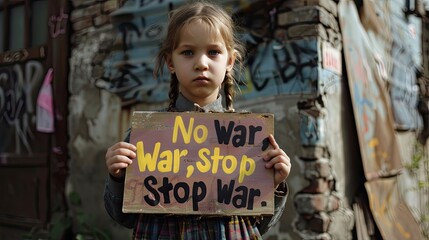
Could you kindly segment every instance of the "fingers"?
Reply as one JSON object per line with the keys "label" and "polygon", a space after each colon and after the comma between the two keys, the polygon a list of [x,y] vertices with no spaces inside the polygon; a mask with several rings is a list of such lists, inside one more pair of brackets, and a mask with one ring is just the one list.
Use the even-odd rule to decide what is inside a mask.
{"label": "fingers", "polygon": [[128,164],[124,163],[115,163],[109,166],[108,165],[108,170],[109,174],[118,178],[122,178],[125,174],[125,168],[128,167]]}
{"label": "fingers", "polygon": [[274,149],[267,150],[263,158],[266,162],[265,167],[268,168],[273,168],[275,171],[274,177],[275,179],[275,186],[276,186],[285,180],[288,176],[290,172],[291,166],[290,158],[288,156],[279,146],[272,135],[270,135],[269,140]]}
{"label": "fingers", "polygon": [[275,165],[279,163],[283,163],[287,166],[290,166],[290,159],[282,149],[276,149],[268,151],[264,158],[264,159],[266,162],[265,166],[267,167],[265,168],[271,168]]}
{"label": "fingers", "polygon": [[136,158],[136,147],[132,144],[124,142],[118,142],[110,147],[107,151],[105,157],[107,169],[110,174],[116,177],[124,177],[124,170],[128,165],[132,164],[132,159]]}
{"label": "fingers", "polygon": [[132,144],[125,142],[119,142],[115,144],[108,149],[106,155],[106,159],[111,157],[115,155],[122,155],[127,156],[131,158],[135,158],[136,157],[135,150],[136,152],[136,147]]}
{"label": "fingers", "polygon": [[273,135],[271,133],[269,136],[269,140],[271,144],[274,148],[275,149],[279,149],[279,146],[276,141]]}

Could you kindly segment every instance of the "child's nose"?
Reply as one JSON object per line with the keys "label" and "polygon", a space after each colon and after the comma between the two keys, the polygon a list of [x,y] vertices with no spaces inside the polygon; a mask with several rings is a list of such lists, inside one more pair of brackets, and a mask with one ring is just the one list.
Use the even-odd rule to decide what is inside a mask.
{"label": "child's nose", "polygon": [[207,56],[203,55],[199,56],[196,60],[194,68],[195,70],[202,71],[207,70],[208,68]]}

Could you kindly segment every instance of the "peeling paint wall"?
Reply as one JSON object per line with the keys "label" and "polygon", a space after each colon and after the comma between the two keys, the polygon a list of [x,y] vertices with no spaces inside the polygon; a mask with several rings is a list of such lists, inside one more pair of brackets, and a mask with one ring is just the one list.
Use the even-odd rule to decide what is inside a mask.
{"label": "peeling paint wall", "polygon": [[[130,235],[129,230],[117,226],[113,232],[110,228],[115,225],[106,212],[104,208],[103,194],[104,188],[104,180],[107,175],[104,156],[108,147],[119,140],[122,135],[119,128],[121,121],[121,101],[117,96],[102,90],[96,86],[95,81],[105,72],[102,63],[109,54],[115,39],[115,32],[109,21],[109,14],[118,7],[117,1],[96,2],[82,1],[73,1],[74,9],[71,15],[71,20],[74,33],[72,40],[73,45],[70,60],[69,89],[70,94],[69,105],[69,132],[70,174],[67,186],[67,192],[76,191],[82,199],[84,210],[98,227],[112,235],[114,239],[122,239]],[[98,25],[93,25],[97,20],[108,19]]]}

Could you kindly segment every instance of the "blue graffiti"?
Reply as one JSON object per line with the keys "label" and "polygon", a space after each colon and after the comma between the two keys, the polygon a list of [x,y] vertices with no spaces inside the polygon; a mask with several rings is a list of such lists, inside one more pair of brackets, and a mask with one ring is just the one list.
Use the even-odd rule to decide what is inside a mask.
{"label": "blue graffiti", "polygon": [[[285,94],[311,94],[315,95],[323,93],[326,89],[325,81],[329,81],[329,87],[340,82],[340,77],[326,71],[320,66],[319,51],[319,41],[317,37],[291,41],[286,42],[276,38],[274,33],[278,27],[277,22],[278,9],[282,1],[267,2],[259,1],[225,1],[225,7],[234,10],[234,17],[240,20],[243,28],[242,39],[248,49],[244,70],[237,74],[241,93],[237,98],[244,99]],[[141,102],[158,102],[167,100],[169,87],[169,75],[165,74],[158,80],[154,79],[150,71],[154,68],[153,61],[166,34],[167,22],[167,12],[187,2],[181,1],[132,0],[127,2],[123,7],[112,13],[112,21],[118,30],[117,37],[121,42],[122,49],[116,49],[111,52],[111,57],[105,60],[103,64],[105,71],[104,76],[96,81],[96,85],[119,96],[124,103]]]}

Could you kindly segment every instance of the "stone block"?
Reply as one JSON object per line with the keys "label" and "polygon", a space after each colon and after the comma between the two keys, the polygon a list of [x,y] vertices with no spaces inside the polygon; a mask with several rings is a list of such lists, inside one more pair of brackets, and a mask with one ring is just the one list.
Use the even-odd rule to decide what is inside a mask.
{"label": "stone block", "polygon": [[305,193],[328,193],[331,191],[333,183],[333,181],[328,180],[321,178],[317,178],[311,180],[309,185],[300,191],[300,192]]}
{"label": "stone block", "polygon": [[331,28],[337,32],[339,32],[339,27],[337,19],[330,13],[322,7],[314,6],[308,6],[306,7],[295,8],[290,11],[282,12],[278,13],[278,25],[281,27],[297,24],[308,23],[321,23],[327,27]]}
{"label": "stone block", "polygon": [[342,48],[342,36],[341,34],[337,32],[332,29],[326,29],[328,36],[328,41],[332,46],[338,50],[341,50]]}
{"label": "stone block", "polygon": [[101,7],[100,3],[96,3],[94,4],[89,6],[85,8],[85,15],[94,16],[101,14]]}
{"label": "stone block", "polygon": [[86,17],[80,18],[80,19],[72,24],[73,30],[77,32],[90,27],[93,26],[92,17],[88,16]]}
{"label": "stone block", "polygon": [[[340,204],[341,200],[339,194],[337,192],[333,191],[332,191],[330,196],[329,196],[327,205],[325,210],[329,213],[332,212],[336,211],[340,208]],[[331,189],[332,188],[335,186],[331,185]],[[333,184],[332,180],[331,183]]]}
{"label": "stone block", "polygon": [[73,0],[72,3],[75,8],[86,7],[98,2],[100,1],[98,0]]}
{"label": "stone block", "polygon": [[109,15],[99,15],[94,18],[94,25],[95,27],[99,27],[104,25],[110,23],[110,19]]}
{"label": "stone block", "polygon": [[70,14],[70,20],[72,23],[78,21],[79,19],[84,17],[85,15],[85,9],[77,9],[73,10]]}
{"label": "stone block", "polygon": [[289,1],[284,1],[281,6],[281,8],[293,8],[305,6],[320,6],[324,8],[329,12],[333,14],[336,18],[338,15],[337,2],[330,0],[287,0]]}
{"label": "stone block", "polygon": [[297,25],[291,26],[287,28],[287,37],[292,40],[295,39],[303,39],[307,37],[319,37],[327,42],[328,38],[328,34],[325,28],[322,24],[301,24]]}
{"label": "stone block", "polygon": [[310,220],[309,221],[309,225],[308,223],[309,230],[319,233],[324,233],[328,231],[330,222],[331,222],[330,218],[328,214],[322,212],[322,213],[316,215]]}
{"label": "stone block", "polygon": [[326,147],[320,146],[306,146],[301,148],[300,159],[304,161],[311,161],[322,158],[328,156],[328,153]]}
{"label": "stone block", "polygon": [[112,12],[117,9],[119,8],[118,0],[108,0],[103,3],[102,2],[101,11],[104,14],[108,14]]}
{"label": "stone block", "polygon": [[303,164],[305,164],[305,168],[304,177],[307,179],[323,178],[326,179],[333,179],[332,169],[331,162],[329,159],[324,158],[320,158],[314,161],[307,161]]}
{"label": "stone block", "polygon": [[332,239],[328,233],[329,228],[331,220],[328,214],[324,213],[320,213],[313,216],[300,216],[295,223],[296,230],[300,232],[302,239],[324,240],[328,240]]}
{"label": "stone block", "polygon": [[295,197],[294,201],[297,212],[302,215],[312,215],[325,210],[328,202],[328,199],[329,195],[320,193],[316,194],[302,193],[298,193]]}

